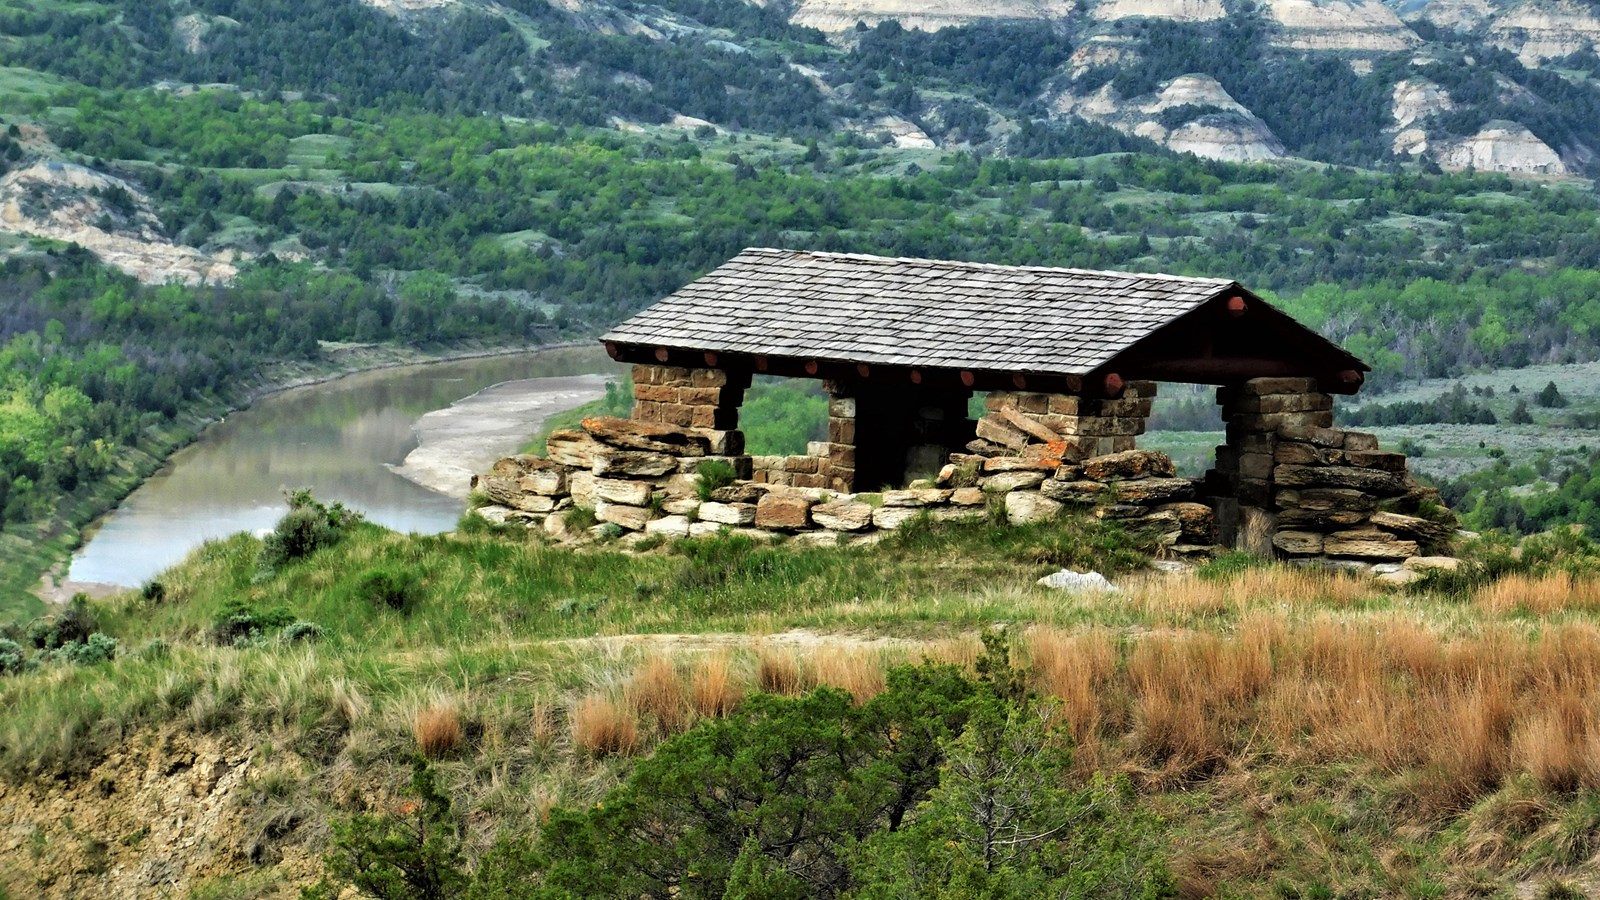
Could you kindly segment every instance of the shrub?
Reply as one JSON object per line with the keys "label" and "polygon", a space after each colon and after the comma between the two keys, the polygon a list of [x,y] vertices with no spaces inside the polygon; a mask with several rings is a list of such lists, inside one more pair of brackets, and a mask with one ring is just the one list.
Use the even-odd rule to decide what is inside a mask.
{"label": "shrub", "polygon": [[355,888],[360,895],[387,900],[431,900],[462,896],[467,885],[462,849],[463,823],[453,809],[449,798],[438,786],[432,769],[421,756],[414,758],[410,793],[417,799],[402,806],[402,812],[383,816],[361,815],[333,823],[329,852],[324,860],[327,878],[302,893],[303,898],[330,900],[344,896],[347,885]]}
{"label": "shrub", "polygon": [[214,643],[221,646],[230,646],[249,640],[264,637],[293,623],[297,620],[291,611],[281,606],[261,611],[242,600],[234,599],[226,603],[212,624],[211,636]]}
{"label": "shrub", "polygon": [[50,656],[52,660],[78,665],[92,665],[110,661],[115,658],[119,645],[117,640],[105,634],[96,632],[83,641],[71,641],[51,652]]}
{"label": "shrub", "polygon": [[87,595],[77,592],[62,611],[49,618],[36,621],[29,626],[28,639],[37,650],[53,650],[74,642],[82,643],[98,630],[97,617]]}
{"label": "shrub", "polygon": [[384,566],[367,570],[359,577],[357,591],[374,606],[404,613],[409,612],[421,598],[423,592],[421,580],[414,572],[408,569]]}
{"label": "shrub", "polygon": [[732,465],[725,461],[712,459],[701,462],[696,469],[697,477],[696,489],[699,499],[703,502],[711,501],[714,491],[731,484],[738,478]]}
{"label": "shrub", "polygon": [[320,641],[324,635],[323,629],[317,623],[301,620],[291,623],[282,630],[280,637],[285,643],[314,642]]}
{"label": "shrub", "polygon": [[163,582],[155,579],[144,584],[141,590],[141,598],[148,603],[155,605],[162,603],[166,599],[167,590]]}
{"label": "shrub", "polygon": [[639,748],[638,722],[630,709],[603,694],[592,694],[579,701],[573,709],[571,721],[574,745],[595,757],[630,755]]}
{"label": "shrub", "polygon": [[24,648],[15,642],[7,639],[0,639],[0,675],[18,674],[23,670],[26,664],[26,658]]}
{"label": "shrub", "polygon": [[289,510],[279,521],[263,543],[260,560],[263,567],[269,570],[310,555],[341,540],[349,528],[361,520],[361,515],[336,502],[330,506],[315,500],[309,490],[301,489],[286,493]]}

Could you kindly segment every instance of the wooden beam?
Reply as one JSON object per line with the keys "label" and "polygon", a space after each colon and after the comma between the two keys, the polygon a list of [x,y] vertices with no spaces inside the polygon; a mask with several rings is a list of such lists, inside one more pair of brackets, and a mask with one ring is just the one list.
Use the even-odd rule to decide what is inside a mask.
{"label": "wooden beam", "polygon": [[1112,399],[1120,397],[1125,388],[1125,381],[1121,375],[1114,372],[1105,375],[1102,381],[1103,390],[1106,396]]}
{"label": "wooden beam", "polygon": [[871,373],[871,367],[865,363],[858,363],[855,368],[859,377],[863,379],[869,378]]}
{"label": "wooden beam", "polygon": [[622,357],[621,350],[615,342],[611,341],[604,342],[605,349],[609,357],[614,360],[620,361]]}
{"label": "wooden beam", "polygon": [[717,353],[709,351],[707,351],[702,355],[706,365],[714,368],[718,366],[719,357]]}
{"label": "wooden beam", "polygon": [[657,347],[654,352],[654,357],[657,362],[663,364],[667,363],[671,355],[666,347]]}
{"label": "wooden beam", "polygon": [[1024,390],[1027,386],[1027,380],[1026,376],[1020,373],[1016,373],[1011,376],[1011,380],[1014,387],[1019,390]]}
{"label": "wooden beam", "polygon": [[1229,298],[1226,305],[1228,315],[1233,318],[1238,318],[1243,316],[1247,310],[1247,304],[1245,298],[1241,296],[1236,295]]}

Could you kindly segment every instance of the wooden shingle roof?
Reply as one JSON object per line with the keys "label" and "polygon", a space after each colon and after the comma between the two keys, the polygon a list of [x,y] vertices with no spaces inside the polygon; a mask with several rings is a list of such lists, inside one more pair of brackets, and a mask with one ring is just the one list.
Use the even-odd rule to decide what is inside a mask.
{"label": "wooden shingle roof", "polygon": [[1040,267],[1029,267],[770,249],[750,249],[611,330],[601,340],[614,343],[730,354],[804,358],[898,366],[1080,375],[1093,371],[1157,330],[1221,295],[1242,290],[1231,280]]}

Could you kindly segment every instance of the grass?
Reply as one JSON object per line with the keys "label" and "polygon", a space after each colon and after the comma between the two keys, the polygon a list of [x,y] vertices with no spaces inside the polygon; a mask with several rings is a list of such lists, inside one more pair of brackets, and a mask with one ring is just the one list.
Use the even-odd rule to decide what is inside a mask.
{"label": "grass", "polygon": [[[0,770],[17,783],[82,782],[113,749],[141,734],[175,731],[220,737],[254,760],[257,827],[316,855],[328,816],[398,801],[409,753],[434,756],[480,850],[503,828],[539,821],[553,806],[593,803],[660,741],[728,711],[755,690],[792,695],[828,683],[863,701],[882,690],[889,665],[928,659],[972,666],[980,630],[1003,625],[1033,690],[1061,701],[1076,742],[1076,774],[1124,773],[1167,824],[1170,858],[1184,896],[1304,897],[1335,888],[1351,896],[1509,896],[1515,884],[1582,883],[1594,874],[1600,819],[1600,587],[1580,575],[1524,573],[1432,591],[1393,593],[1354,577],[1276,566],[1220,566],[1199,575],[1130,572],[1127,539],[1096,524],[1069,521],[1021,528],[980,525],[912,528],[874,548],[763,547],[727,538],[635,555],[494,535],[405,537],[365,524],[339,545],[264,577],[258,569],[259,541],[245,535],[209,544],[162,578],[168,594],[157,603],[129,595],[102,604],[99,618],[126,650],[116,661],[89,668],[50,666],[0,681]],[[325,630],[320,643],[214,647],[206,634],[231,600],[265,610],[281,605]],[[407,568],[423,587],[407,612],[372,604],[360,591],[361,574],[381,565]],[[1061,565],[1111,570],[1125,590],[1112,597],[1060,595],[1032,583]],[[44,822],[44,866],[70,841],[57,823]],[[109,865],[123,864],[138,849],[115,841],[102,849]],[[260,874],[239,862],[215,891]],[[283,869],[284,891],[304,872]]]}

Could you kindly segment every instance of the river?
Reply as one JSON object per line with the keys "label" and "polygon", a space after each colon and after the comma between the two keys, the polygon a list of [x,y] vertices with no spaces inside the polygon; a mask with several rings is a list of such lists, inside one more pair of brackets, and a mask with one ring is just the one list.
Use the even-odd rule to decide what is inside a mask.
{"label": "river", "polygon": [[104,518],[72,560],[64,588],[140,585],[211,538],[270,528],[284,512],[284,491],[308,486],[320,500],[343,502],[377,523],[403,532],[436,533],[451,530],[462,515],[469,474],[518,449],[548,415],[602,396],[606,377],[619,371],[596,347],[453,361],[371,371],[272,395],[208,428]]}

